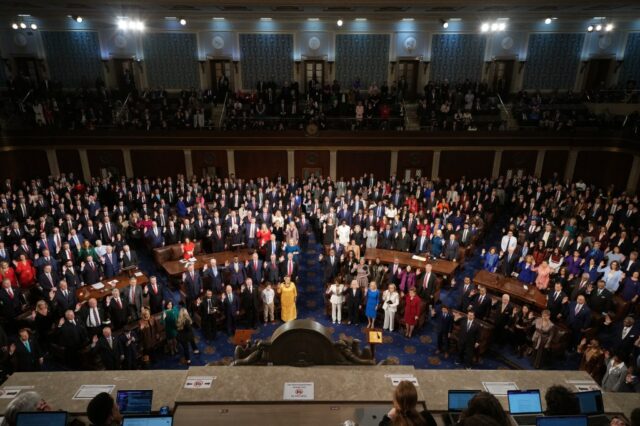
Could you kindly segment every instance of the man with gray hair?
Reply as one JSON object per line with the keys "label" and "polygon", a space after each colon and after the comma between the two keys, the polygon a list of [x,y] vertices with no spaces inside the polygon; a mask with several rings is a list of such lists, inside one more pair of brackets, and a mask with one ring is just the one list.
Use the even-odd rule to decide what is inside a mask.
{"label": "man with gray hair", "polygon": [[8,404],[4,414],[4,420],[1,426],[15,426],[18,413],[25,412],[48,411],[52,411],[52,409],[46,401],[35,391],[30,391],[26,392],[22,392]]}

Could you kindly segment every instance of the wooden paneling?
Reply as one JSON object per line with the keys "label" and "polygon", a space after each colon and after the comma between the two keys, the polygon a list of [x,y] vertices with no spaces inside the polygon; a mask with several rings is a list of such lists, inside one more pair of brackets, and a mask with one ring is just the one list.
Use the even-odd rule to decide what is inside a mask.
{"label": "wooden paneling", "polygon": [[366,173],[373,173],[376,178],[388,178],[390,173],[390,159],[391,155],[390,151],[337,151],[337,178],[341,177],[348,178],[361,176]]}
{"label": "wooden paneling", "polygon": [[6,151],[0,152],[0,178],[10,178],[14,181],[24,180],[28,180],[32,178],[46,178],[50,172],[45,150],[18,150],[14,151]]}
{"label": "wooden paneling", "polygon": [[235,168],[236,176],[242,178],[255,178],[259,176],[265,176],[273,178],[279,175],[286,181],[287,177],[287,153],[283,150],[271,150],[253,151],[235,151]]}
{"label": "wooden paneling", "polygon": [[431,177],[433,157],[433,151],[398,151],[397,176],[401,179],[403,177],[406,169],[412,169],[410,170],[421,169],[423,176]]}
{"label": "wooden paneling", "polygon": [[203,176],[205,171],[212,167],[215,168],[215,174],[219,177],[226,177],[228,174],[228,169],[227,152],[224,150],[192,150],[192,165],[194,174],[198,176]]}
{"label": "wooden paneling", "polygon": [[56,154],[58,162],[59,170],[62,173],[67,173],[65,174],[73,173],[75,177],[82,179],[83,178],[82,167],[80,159],[79,151],[70,149],[59,149],[61,150],[56,150]]}
{"label": "wooden paneling", "polygon": [[547,181],[553,178],[555,172],[557,174],[557,178],[561,181],[564,179],[564,175],[566,164],[568,157],[568,151],[556,150],[547,150],[545,154],[542,170],[541,177],[543,181]]}
{"label": "wooden paneling", "polygon": [[458,179],[462,176],[469,178],[490,177],[492,172],[493,167],[494,151],[442,151],[440,159],[439,174],[440,178]]}
{"label": "wooden paneling", "polygon": [[617,190],[625,189],[630,171],[633,158],[631,155],[625,153],[594,151],[579,151],[574,174],[574,182],[581,179],[590,184],[594,184],[601,187],[613,184]]}
{"label": "wooden paneling", "polygon": [[506,175],[507,171],[511,169],[514,174],[519,170],[523,170],[523,175],[530,175],[534,173],[537,156],[537,151],[529,150],[525,151],[517,150],[519,151],[505,150],[502,154],[500,172],[501,175]]}
{"label": "wooden paneling", "polygon": [[124,175],[125,171],[124,160],[123,155],[121,150],[113,149],[115,150],[87,150],[87,154],[91,173],[92,176],[101,176],[101,169],[106,169],[111,172],[112,175]]}
{"label": "wooden paneling", "polygon": [[[298,178],[304,177],[306,173],[312,172],[326,176],[329,174],[330,162],[330,155],[329,151],[303,150],[297,150],[294,155],[295,165],[295,176]],[[315,171],[319,168],[318,172]]]}
{"label": "wooden paneling", "polygon": [[135,176],[175,176],[178,174],[185,174],[185,159],[183,151],[175,150],[131,150],[131,158],[133,170]]}

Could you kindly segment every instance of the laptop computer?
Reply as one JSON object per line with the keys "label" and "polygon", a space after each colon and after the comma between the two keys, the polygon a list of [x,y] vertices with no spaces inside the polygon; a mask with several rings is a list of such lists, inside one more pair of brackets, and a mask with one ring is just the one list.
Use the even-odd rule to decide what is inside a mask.
{"label": "laptop computer", "polygon": [[588,416],[588,422],[589,426],[604,426],[609,425],[610,419],[604,412],[604,406],[601,390],[591,390],[593,391],[576,392],[575,395],[579,402],[580,410],[580,414]]}
{"label": "laptop computer", "polygon": [[509,409],[511,415],[516,424],[520,426],[536,426],[536,418],[543,415],[540,394],[540,390],[509,390],[507,395],[508,399]]}
{"label": "laptop computer", "polygon": [[467,408],[469,400],[471,400],[480,391],[476,390],[448,390],[448,415],[444,417],[446,424],[455,424],[458,422],[460,414],[463,410]]}
{"label": "laptop computer", "polygon": [[538,417],[537,420],[536,426],[588,426],[587,416],[549,416],[547,417]]}
{"label": "laptop computer", "polygon": [[123,420],[122,426],[173,426],[173,416],[142,416],[140,417],[125,417]]}
{"label": "laptop computer", "polygon": [[119,390],[116,397],[116,401],[121,414],[126,415],[145,415],[151,413],[152,406],[153,390]]}
{"label": "laptop computer", "polygon": [[47,411],[43,412],[21,412],[16,415],[16,426],[40,426],[44,425],[51,426],[66,426],[67,422],[67,412],[61,411]]}

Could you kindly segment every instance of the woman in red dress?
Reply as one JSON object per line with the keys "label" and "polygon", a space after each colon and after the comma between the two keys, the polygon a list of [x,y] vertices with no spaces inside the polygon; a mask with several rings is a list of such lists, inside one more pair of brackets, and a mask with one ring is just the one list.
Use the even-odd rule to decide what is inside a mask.
{"label": "woman in red dress", "polygon": [[266,224],[267,223],[263,223],[260,229],[257,231],[256,236],[259,240],[259,247],[263,247],[265,244],[269,242],[271,237],[271,233]]}
{"label": "woman in red dress", "polygon": [[5,279],[9,279],[11,283],[12,288],[18,288],[18,283],[14,269],[10,266],[8,262],[0,262],[0,281],[3,281]]}
{"label": "woman in red dress", "polygon": [[404,318],[406,326],[405,333],[405,337],[411,338],[413,331],[418,319],[420,310],[421,300],[416,294],[416,290],[415,287],[411,287],[408,294],[406,295],[405,299]]}
{"label": "woman in red dress", "polygon": [[35,282],[35,269],[32,264],[31,260],[27,259],[25,255],[21,254],[18,261],[16,263],[16,272],[20,286],[23,289],[30,288]]}
{"label": "woman in red dress", "polygon": [[190,259],[194,256],[195,244],[191,242],[189,238],[185,238],[185,240],[183,244],[182,243],[183,258],[186,260]]}

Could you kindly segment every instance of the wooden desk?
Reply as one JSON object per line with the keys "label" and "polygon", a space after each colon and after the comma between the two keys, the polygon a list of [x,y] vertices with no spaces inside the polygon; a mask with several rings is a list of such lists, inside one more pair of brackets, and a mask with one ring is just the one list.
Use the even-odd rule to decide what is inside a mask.
{"label": "wooden desk", "polygon": [[451,276],[455,271],[459,265],[457,262],[439,259],[434,260],[428,259],[426,262],[412,259],[413,253],[390,250],[373,248],[367,248],[365,254],[365,260],[376,260],[378,257],[383,264],[392,264],[395,258],[398,258],[400,264],[404,266],[409,265],[413,268],[421,268],[423,271],[426,264],[431,264],[433,273],[442,276]]}
{"label": "wooden desk", "polygon": [[[195,269],[198,270],[209,264],[210,259],[215,258],[219,267],[223,266],[227,261],[231,263],[237,254],[239,261],[243,262],[251,259],[253,252],[246,249],[243,249],[238,251],[226,251],[222,252],[196,255]],[[188,263],[184,263],[179,260],[174,260],[170,261],[162,262],[162,267],[169,276],[175,277],[180,275],[186,271]]]}
{"label": "wooden desk", "polygon": [[[90,285],[84,286],[75,291],[78,302],[83,302],[91,298],[95,298],[100,300],[108,296],[112,293],[113,288],[121,289],[129,286],[129,277],[128,273],[122,273],[117,276],[109,279],[104,279],[100,282],[105,286],[101,289],[95,289]],[[136,276],[137,285],[146,285],[149,281],[148,277],[143,272],[142,275]],[[110,283],[110,281],[118,280],[114,287]],[[140,270],[135,272],[141,272]]]}
{"label": "wooden desk", "polygon": [[476,285],[481,285],[487,288],[487,292],[496,294],[500,296],[506,293],[513,299],[521,304],[527,304],[538,310],[544,310],[547,304],[546,296],[541,293],[533,284],[528,286],[528,290],[525,290],[523,283],[517,280],[484,270],[481,270],[476,273],[473,280]]}

